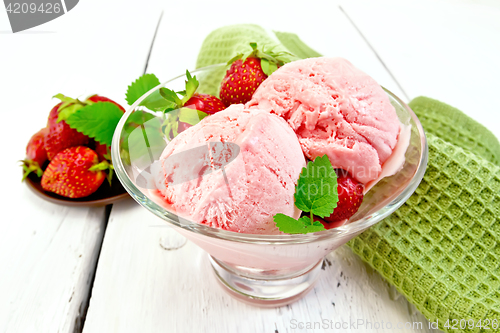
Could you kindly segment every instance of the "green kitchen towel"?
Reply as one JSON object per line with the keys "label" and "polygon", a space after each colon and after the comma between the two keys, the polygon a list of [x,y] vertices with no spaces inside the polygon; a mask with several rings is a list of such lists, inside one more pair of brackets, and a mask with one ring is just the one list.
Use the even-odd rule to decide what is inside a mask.
{"label": "green kitchen towel", "polygon": [[[500,145],[497,138],[483,126],[453,107],[426,97],[418,97],[409,104],[419,118],[426,132],[429,148],[429,162],[424,178],[414,194],[394,213],[348,243],[352,250],[392,284],[432,322],[437,321],[440,329],[449,332],[478,332],[489,326],[488,332],[497,331],[500,323]],[[246,48],[249,42],[266,43],[273,42],[263,29],[253,25],[236,25],[215,30],[207,37],[201,49],[197,63],[198,67],[225,62]],[[320,56],[305,44],[293,33],[275,33],[276,37],[284,48],[303,58]],[[460,329],[460,319],[474,319],[474,328]],[[220,82],[214,81],[214,87]]]}

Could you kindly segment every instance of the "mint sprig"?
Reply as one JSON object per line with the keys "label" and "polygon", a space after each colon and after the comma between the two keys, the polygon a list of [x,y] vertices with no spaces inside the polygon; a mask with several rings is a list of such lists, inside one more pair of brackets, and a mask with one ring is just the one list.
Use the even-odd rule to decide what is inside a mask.
{"label": "mint sprig", "polygon": [[304,216],[297,220],[281,213],[274,216],[274,221],[281,232],[292,234],[303,234],[325,230],[324,226],[318,221],[314,221],[314,215],[321,217],[325,217],[331,215],[337,206],[338,199],[337,182],[337,176],[327,156],[325,155],[308,163],[306,167],[302,169],[294,194],[295,206],[305,212],[309,212],[310,217]]}

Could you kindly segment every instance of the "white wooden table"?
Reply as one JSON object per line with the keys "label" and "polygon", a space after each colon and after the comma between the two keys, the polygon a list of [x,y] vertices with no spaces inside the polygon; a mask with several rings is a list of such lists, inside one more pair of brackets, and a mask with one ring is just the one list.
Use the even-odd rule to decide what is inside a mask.
{"label": "white wooden table", "polygon": [[[173,234],[165,224],[129,199],[104,208],[70,208],[45,202],[34,195],[19,181],[21,171],[16,161],[24,157],[24,148],[30,136],[44,125],[49,111],[55,102],[49,98],[59,92],[73,97],[97,92],[124,104],[126,86],[146,70],[166,80],[194,66],[201,42],[211,30],[224,25],[242,23],[257,23],[270,30],[295,32],[309,45],[324,55],[346,57],[406,101],[420,95],[437,98],[459,108],[500,136],[500,115],[498,103],[500,68],[500,3],[493,1],[395,1],[306,1],[255,1],[253,6],[230,5],[230,1],[189,1],[170,3],[155,1],[82,0],[73,10],[59,19],[19,34],[11,34],[6,13],[0,8],[0,85],[3,156],[0,168],[3,181],[0,244],[0,332],[286,332],[389,332],[375,323],[423,323],[423,328],[401,329],[397,332],[430,332],[426,319],[396,291],[346,247],[329,254],[319,283],[305,298],[291,305],[275,309],[259,309],[235,301],[217,286],[203,251]],[[302,325],[315,325],[316,329],[301,329]],[[339,329],[333,326],[349,322]]]}

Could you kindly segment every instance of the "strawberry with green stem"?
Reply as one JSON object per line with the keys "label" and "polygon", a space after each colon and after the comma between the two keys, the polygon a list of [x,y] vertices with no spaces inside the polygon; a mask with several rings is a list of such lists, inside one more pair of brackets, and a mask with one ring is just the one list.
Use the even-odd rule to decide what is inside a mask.
{"label": "strawberry with green stem", "polygon": [[206,94],[202,94],[196,93],[199,83],[195,76],[191,76],[190,72],[186,70],[185,91],[175,92],[167,88],[159,88],[160,95],[171,104],[164,111],[170,113],[163,126],[165,134],[172,138],[176,136],[183,131],[195,124],[208,115],[224,110],[226,107],[221,100],[214,96]]}
{"label": "strawberry with green stem", "polygon": [[[90,105],[101,102],[108,102],[117,106],[122,112],[126,111],[117,103],[108,98],[102,96],[96,95],[91,96],[83,101],[65,96],[61,94],[58,94],[53,97],[60,99],[62,101],[52,109],[49,115],[47,126],[49,130],[45,137],[44,143],[48,159],[52,160],[57,153],[69,147],[89,144],[89,137],[77,129],[70,126],[67,121],[71,116],[80,110]],[[105,147],[100,149],[100,151],[106,150]]]}
{"label": "strawberry with green stem", "polygon": [[239,54],[230,60],[227,65],[231,65],[222,81],[219,95],[223,103],[227,106],[234,104],[246,103],[251,99],[254,92],[263,81],[279,67],[291,61],[294,56],[287,52],[273,52],[274,47],[267,48],[263,47],[261,51],[257,46],[257,43],[249,43],[252,49],[249,53],[243,54]]}
{"label": "strawberry with green stem", "polygon": [[78,146],[68,148],[58,153],[50,162],[42,176],[41,185],[44,190],[69,198],[78,198],[85,197],[95,192],[106,178],[106,174],[103,170],[108,170],[113,167],[106,161],[99,163],[97,154],[92,149],[82,146]]}
{"label": "strawberry with green stem", "polygon": [[33,135],[30,139],[27,145],[26,150],[26,158],[22,160],[24,172],[22,180],[26,179],[29,174],[36,171],[37,176],[41,177],[43,173],[42,169],[43,165],[47,159],[47,154],[44,143],[45,137],[49,133],[49,128],[47,127],[42,129]]}
{"label": "strawberry with green stem", "polygon": [[89,143],[89,138],[85,135],[72,128],[67,124],[66,120],[71,114],[84,107],[87,104],[79,100],[68,97],[61,94],[53,96],[62,102],[53,107],[49,114],[47,125],[49,130],[44,139],[44,144],[47,154],[48,159],[52,160],[58,153],[66,148],[73,146],[85,145]]}

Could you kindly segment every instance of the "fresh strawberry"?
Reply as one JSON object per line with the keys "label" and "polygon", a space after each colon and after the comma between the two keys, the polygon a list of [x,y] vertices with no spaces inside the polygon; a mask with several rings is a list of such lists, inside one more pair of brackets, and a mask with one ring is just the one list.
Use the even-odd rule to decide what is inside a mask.
{"label": "fresh strawberry", "polygon": [[[49,132],[45,137],[45,148],[47,152],[48,159],[52,160],[57,153],[69,147],[89,144],[89,137],[70,127],[65,120],[69,118],[74,113],[86,106],[92,104],[99,102],[110,102],[118,106],[121,111],[125,112],[124,108],[117,103],[110,99],[99,95],[94,95],[82,101],[59,94],[53,97],[59,98],[62,102],[55,106],[50,112],[48,122]],[[99,150],[105,150],[105,147]]]}
{"label": "fresh strawberry", "polygon": [[44,140],[45,136],[50,131],[48,127],[42,129],[33,135],[29,141],[26,148],[26,157],[23,161],[23,168],[25,172],[23,176],[23,180],[32,172],[36,172],[39,178],[42,176],[43,172],[41,168],[47,159],[47,153],[45,149]]}
{"label": "fresh strawberry", "polygon": [[99,161],[103,161],[108,160],[106,161],[111,161],[111,156],[110,147],[109,147],[105,144],[101,144],[97,142],[95,144],[95,152],[97,153]]}
{"label": "fresh strawberry", "polygon": [[363,185],[352,178],[352,176],[347,172],[343,170],[338,170],[337,186],[339,199],[336,207],[333,212],[329,217],[325,217],[324,220],[331,223],[338,222],[349,218],[355,214],[359,208],[363,199]]}
{"label": "fresh strawberry", "polygon": [[74,146],[85,145],[89,143],[89,138],[85,135],[71,128],[64,120],[67,119],[67,115],[85,106],[82,102],[68,98],[62,95],[56,95],[62,98],[62,102],[53,107],[49,115],[47,124],[49,131],[46,135],[44,141],[48,159],[52,160],[56,155],[58,153],[66,148]]}
{"label": "fresh strawberry", "polygon": [[106,161],[99,163],[97,154],[92,149],[82,146],[77,146],[68,148],[58,153],[51,161],[47,167],[42,177],[41,185],[44,190],[52,192],[65,197],[74,198],[79,198],[87,196],[95,192],[106,178],[106,174],[103,170],[109,169],[109,165]]}
{"label": "fresh strawberry", "polygon": [[219,95],[223,103],[227,106],[233,104],[246,103],[251,99],[254,92],[262,82],[280,66],[290,61],[289,54],[285,52],[273,53],[272,49],[259,51],[256,43],[249,43],[253,50],[248,54],[239,54],[227,63],[232,65],[227,71],[225,76],[222,81]]}
{"label": "fresh strawberry", "polygon": [[211,95],[194,93],[193,96],[183,105],[186,107],[197,110],[202,111],[208,114],[213,114],[217,112],[225,109],[226,107],[219,98]]}
{"label": "fresh strawberry", "polygon": [[[226,108],[220,99],[212,95],[195,93],[199,83],[196,78],[186,71],[185,90],[178,92],[165,88],[160,89],[160,95],[172,104],[165,112],[177,111],[170,113],[163,125],[164,133],[173,138],[183,131],[197,123],[206,116],[220,111]],[[182,95],[181,99],[178,95]],[[197,112],[192,110],[197,110]]]}
{"label": "fresh strawberry", "polygon": [[120,108],[121,111],[125,113],[125,109],[119,104],[112,100],[106,97],[97,95],[94,95],[89,97],[86,99],[96,103],[99,102],[110,102],[116,105]]}

